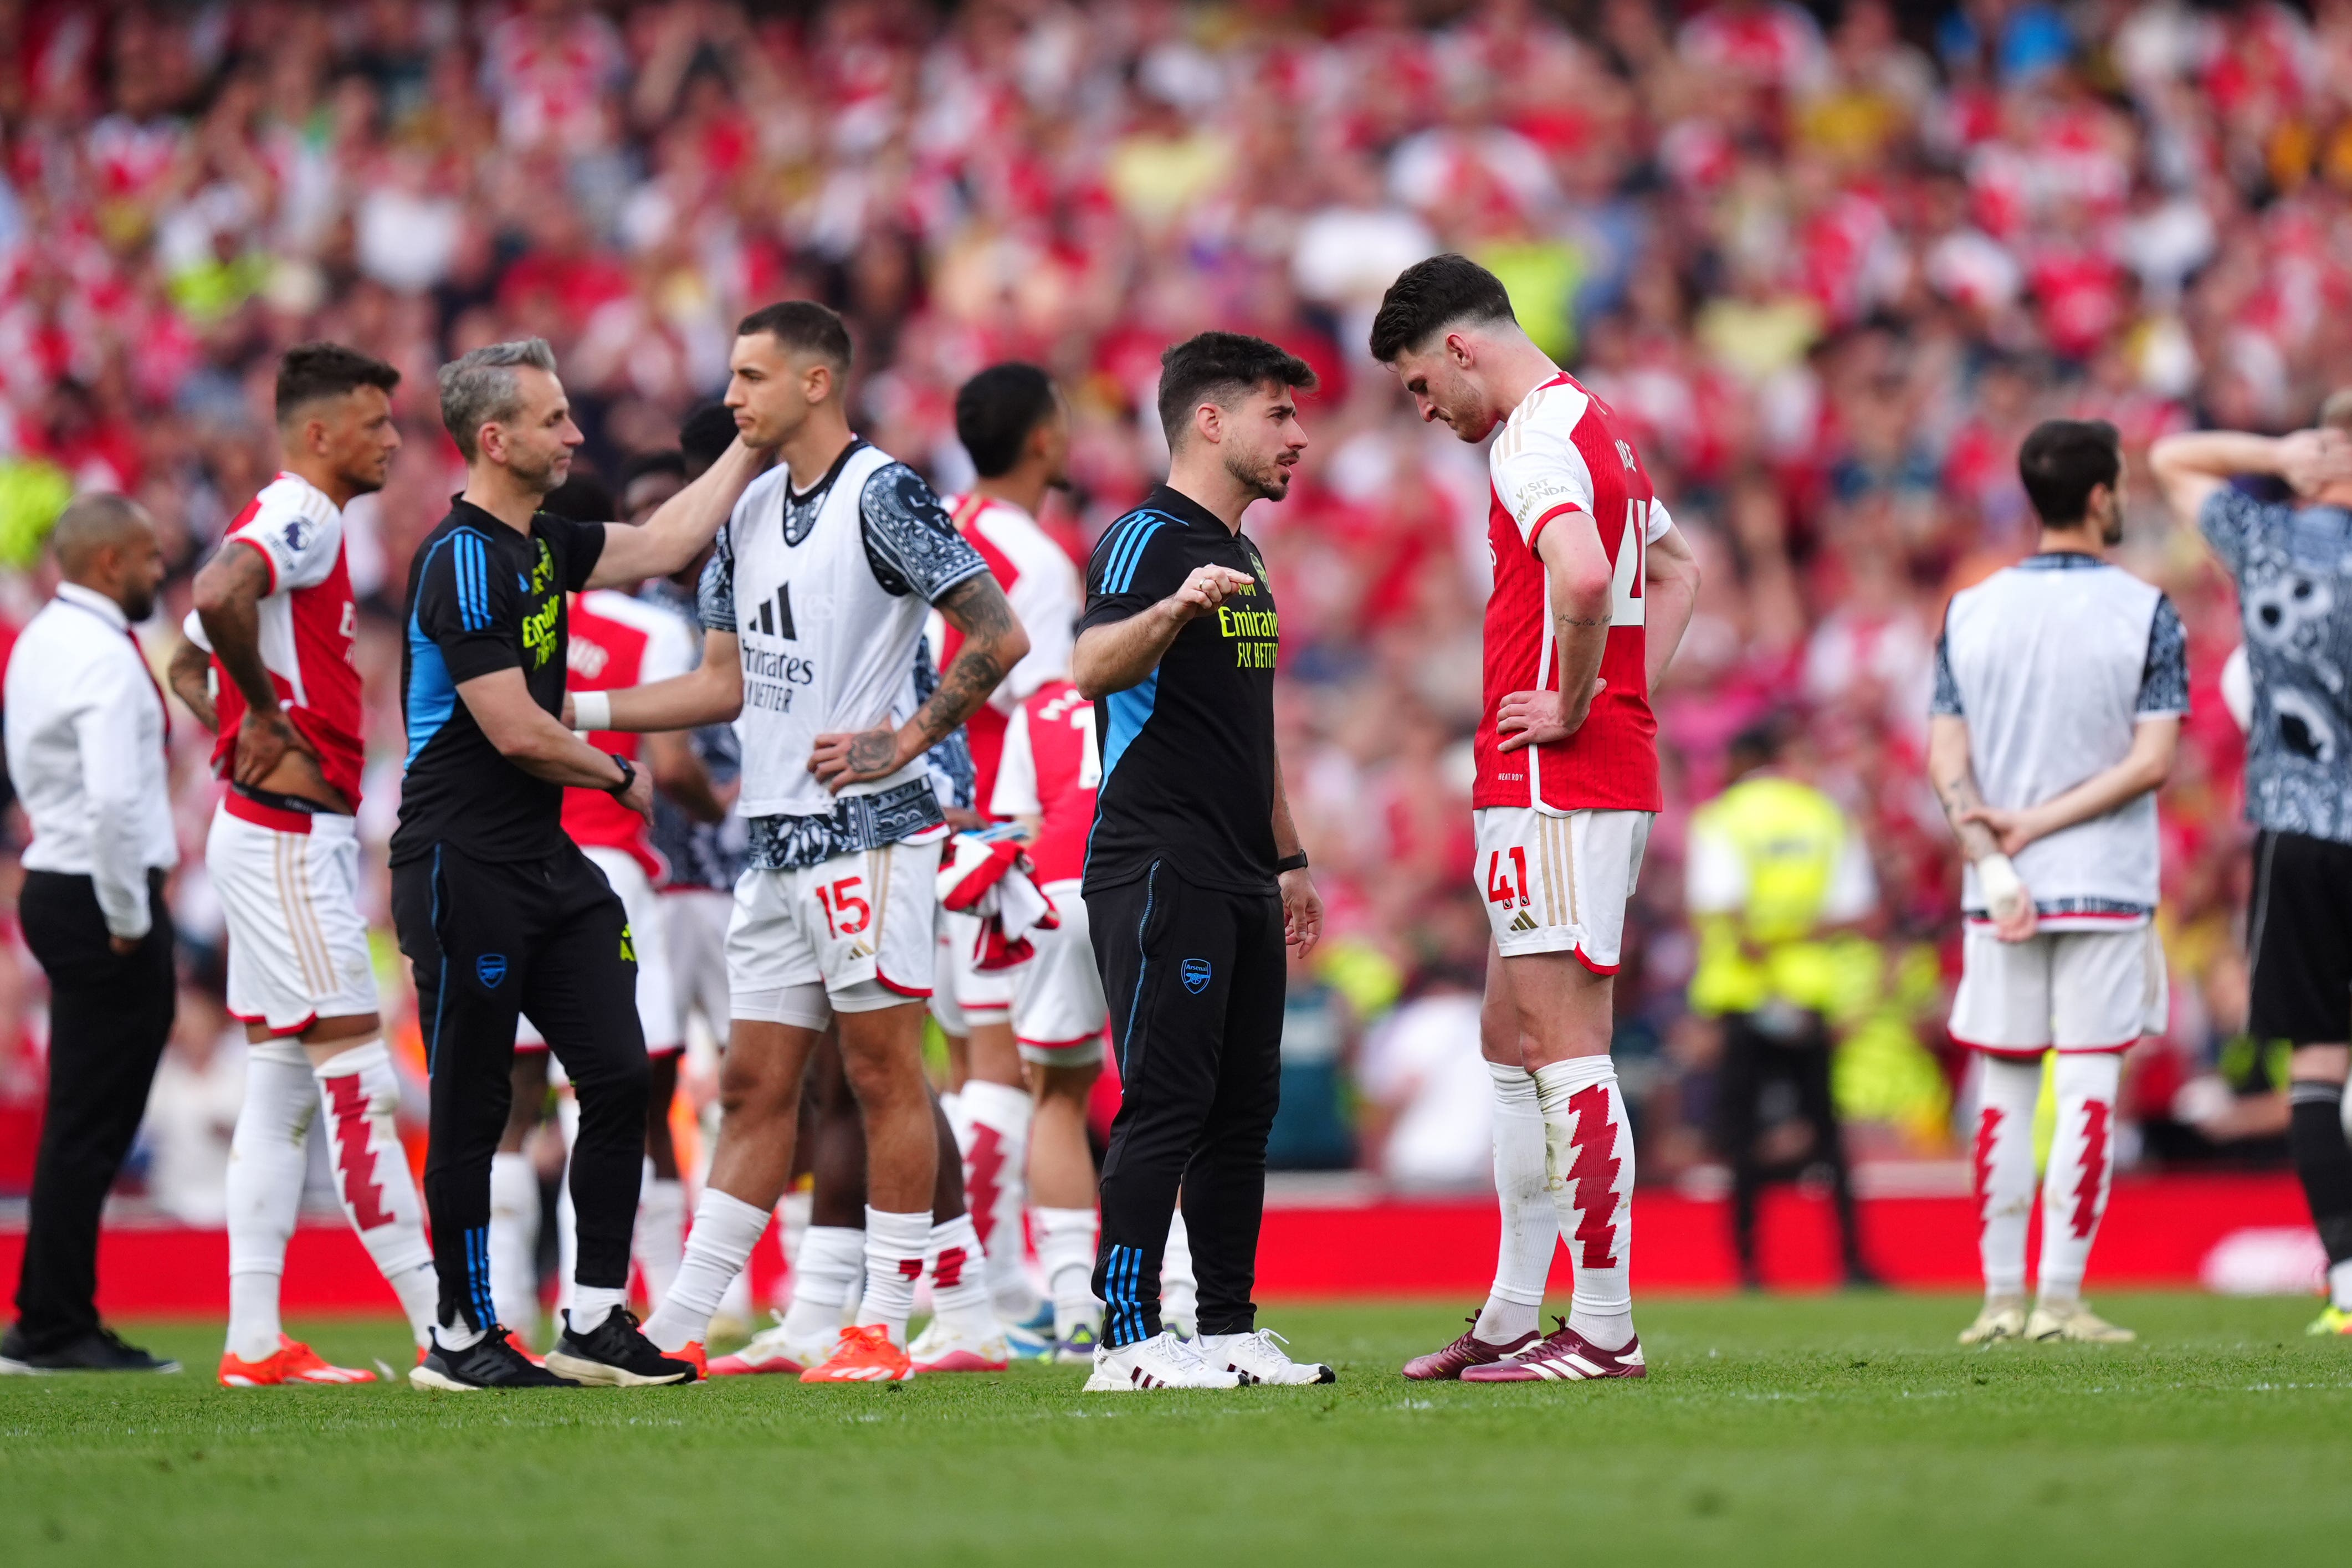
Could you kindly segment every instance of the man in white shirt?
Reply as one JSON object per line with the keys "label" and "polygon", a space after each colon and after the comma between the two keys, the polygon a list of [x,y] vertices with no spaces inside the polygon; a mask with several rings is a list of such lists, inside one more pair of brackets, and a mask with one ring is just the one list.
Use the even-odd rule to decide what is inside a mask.
{"label": "man in white shirt", "polygon": [[0,1342],[0,1372],[180,1371],[101,1328],[94,1301],[98,1233],[103,1202],[138,1128],[175,1009],[173,939],[163,879],[177,859],[167,779],[168,718],[162,695],[130,626],[150,616],[164,564],[152,522],[138,505],[117,495],[84,495],[68,505],[52,533],[64,582],[18,640],[5,680],[6,752],[10,773],[32,827],[19,909],[26,939],[48,976],[51,989],[47,1098],[14,1323]]}

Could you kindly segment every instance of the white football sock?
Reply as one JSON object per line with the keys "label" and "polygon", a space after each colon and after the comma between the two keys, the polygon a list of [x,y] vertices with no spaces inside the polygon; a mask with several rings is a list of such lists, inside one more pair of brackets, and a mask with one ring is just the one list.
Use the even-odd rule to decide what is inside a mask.
{"label": "white football sock", "polygon": [[1098,1244],[1098,1213],[1094,1207],[1070,1209],[1036,1207],[1029,1212],[1036,1232],[1040,1260],[1045,1273],[1054,1302],[1056,1339],[1066,1339],[1079,1325],[1098,1329],[1100,1306],[1091,1290],[1090,1280]]}
{"label": "white football sock", "polygon": [[2041,1058],[2017,1059],[1979,1053],[1978,1123],[1971,1151],[1979,1211],[1980,1261],[1988,1300],[2021,1297],[2025,1289],[2027,1237],[2036,1188],[2033,1126],[2042,1081]]}
{"label": "white football sock", "polygon": [[487,1336],[487,1330],[471,1329],[461,1317],[453,1324],[436,1325],[433,1332],[434,1341],[441,1348],[452,1351],[464,1351],[480,1342]]}
{"label": "white football sock", "polygon": [[643,1183],[640,1208],[633,1237],[633,1254],[645,1279],[649,1306],[656,1310],[667,1294],[682,1258],[686,1214],[685,1188],[677,1178],[648,1177]]}
{"label": "white football sock", "polygon": [[2330,1266],[2326,1273],[2327,1288],[2331,1304],[2341,1310],[2352,1311],[2352,1258]]}
{"label": "white football sock", "polygon": [[948,1119],[961,1155],[968,1156],[972,1131],[972,1123],[963,1102],[961,1091],[946,1091],[937,1095],[938,1102]]}
{"label": "white football sock", "polygon": [[788,1334],[796,1342],[830,1342],[846,1321],[851,1295],[862,1279],[865,1265],[865,1232],[860,1228],[810,1226],[792,1260],[792,1300],[783,1323]]}
{"label": "white football sock", "polygon": [[248,1050],[244,1096],[234,1131],[225,1183],[231,1284],[231,1310],[226,1349],[245,1360],[258,1361],[278,1351],[280,1331],[278,1284],[284,1269],[286,1248],[297,1222],[307,1170],[305,1138],[320,1105],[319,1091],[301,1046],[291,1039],[254,1043]]}
{"label": "white football sock", "polygon": [[1034,1100],[1024,1089],[976,1079],[968,1081],[960,1098],[972,1126],[969,1142],[962,1146],[966,1205],[978,1237],[988,1257],[987,1284],[999,1312],[1013,1321],[1033,1316],[1039,1303],[1024,1268],[1026,1249],[1022,1220],[1026,1205],[1026,1161]]}
{"label": "white football sock", "polygon": [[576,1336],[586,1336],[601,1327],[612,1312],[626,1306],[627,1288],[585,1286],[575,1283],[572,1289],[572,1303],[567,1321],[569,1331]]}
{"label": "white football sock", "polygon": [[931,1226],[926,1244],[926,1267],[931,1281],[931,1301],[937,1320],[951,1331],[971,1337],[984,1337],[1000,1331],[996,1311],[992,1302],[985,1252],[971,1215],[967,1214]]}
{"label": "white football sock", "polygon": [[519,1152],[494,1154],[490,1173],[490,1213],[488,1238],[488,1262],[493,1307],[500,1321],[522,1343],[530,1344],[537,1331],[539,1315],[537,1250],[541,1198],[538,1175],[528,1156]]}
{"label": "white football sock", "polygon": [[2120,1081],[2121,1052],[2059,1053],[2053,1071],[2057,1120],[2042,1194],[2042,1227],[2039,1271],[2039,1297],[2046,1303],[2079,1300],[2088,1255],[2107,1200],[2114,1165],[2115,1112]]}
{"label": "white football sock", "polygon": [[698,1206],[678,1271],[667,1297],[645,1325],[645,1333],[657,1348],[672,1352],[708,1337],[709,1321],[731,1279],[741,1272],[770,1219],[769,1210],[754,1206],[711,1186],[706,1189]]}
{"label": "white football sock", "polygon": [[1189,1241],[1189,1232],[1181,1209],[1181,1205],[1173,1215],[1163,1250],[1160,1297],[1163,1328],[1180,1325],[1188,1331],[1197,1324],[1198,1308],[1197,1285]]}
{"label": "white football sock", "polygon": [[1612,1060],[1603,1054],[1549,1064],[1534,1072],[1545,1133],[1547,1185],[1575,1272],[1570,1327],[1601,1350],[1621,1349],[1633,1337],[1630,1293],[1631,1198],[1634,1177],[1633,1143]]}
{"label": "white football sock", "polygon": [[803,1239],[811,1226],[813,1212],[813,1189],[803,1186],[788,1192],[776,1209],[777,1218],[783,1227],[781,1240],[782,1256],[789,1266],[775,1289],[778,1307],[789,1307],[790,1292],[796,1289],[793,1261],[800,1257]]}
{"label": "white football sock", "polygon": [[1559,1239],[1559,1222],[1548,1195],[1545,1169],[1544,1121],[1534,1077],[1521,1067],[1486,1062],[1494,1090],[1493,1172],[1501,1218],[1501,1237],[1494,1281],[1472,1331],[1489,1345],[1512,1342],[1538,1328],[1549,1267]]}
{"label": "white football sock", "polygon": [[865,1238],[866,1287],[856,1321],[861,1326],[885,1325],[894,1344],[905,1345],[907,1325],[913,1310],[915,1288],[921,1276],[924,1252],[932,1228],[929,1212],[897,1214],[879,1210],[867,1205]]}
{"label": "white football sock", "polygon": [[316,1089],[326,1111],[330,1160],[341,1208],[384,1279],[394,1287],[418,1345],[427,1343],[439,1290],[425,1229],[423,1205],[397,1130],[401,1089],[391,1055],[382,1039],[370,1039],[341,1051],[315,1069]]}

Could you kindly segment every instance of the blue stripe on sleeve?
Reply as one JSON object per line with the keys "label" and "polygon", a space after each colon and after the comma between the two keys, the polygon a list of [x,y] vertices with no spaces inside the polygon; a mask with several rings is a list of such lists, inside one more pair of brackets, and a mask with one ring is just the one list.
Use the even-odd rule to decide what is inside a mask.
{"label": "blue stripe on sleeve", "polygon": [[1165,524],[1166,519],[1152,514],[1150,521],[1134,531],[1123,545],[1119,560],[1115,564],[1118,572],[1116,583],[1106,583],[1106,592],[1118,594],[1129,591],[1150,536]]}

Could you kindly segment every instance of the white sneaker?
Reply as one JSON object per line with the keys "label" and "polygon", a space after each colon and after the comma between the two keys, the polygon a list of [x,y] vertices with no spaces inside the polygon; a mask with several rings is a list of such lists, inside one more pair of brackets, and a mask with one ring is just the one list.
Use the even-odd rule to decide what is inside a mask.
{"label": "white sneaker", "polygon": [[1275,1331],[1262,1328],[1250,1332],[1201,1336],[1192,1342],[1202,1360],[1212,1367],[1233,1373],[1245,1384],[1296,1385],[1336,1383],[1336,1370],[1323,1363],[1303,1363],[1294,1361],[1282,1347],[1287,1342]]}
{"label": "white sneaker", "polygon": [[2091,1311],[2079,1299],[2069,1301],[2038,1303],[2024,1326],[2023,1338],[2037,1342],[2126,1343],[2137,1340],[2135,1331],[2106,1321]]}
{"label": "white sneaker", "polygon": [[977,1337],[952,1330],[936,1317],[908,1347],[908,1355],[917,1374],[959,1372],[999,1372],[1006,1370],[1011,1357],[1005,1336],[1000,1332]]}
{"label": "white sneaker", "polygon": [[1234,1372],[1213,1369],[1188,1342],[1165,1329],[1160,1336],[1120,1347],[1098,1346],[1095,1352],[1092,1373],[1084,1389],[1084,1393],[1127,1392],[1160,1388],[1231,1389],[1244,1381]]}
{"label": "white sneaker", "polygon": [[798,1340],[788,1331],[783,1314],[775,1313],[774,1323],[730,1355],[709,1359],[708,1375],[782,1374],[797,1376],[800,1373],[826,1360],[833,1349],[833,1339]]}

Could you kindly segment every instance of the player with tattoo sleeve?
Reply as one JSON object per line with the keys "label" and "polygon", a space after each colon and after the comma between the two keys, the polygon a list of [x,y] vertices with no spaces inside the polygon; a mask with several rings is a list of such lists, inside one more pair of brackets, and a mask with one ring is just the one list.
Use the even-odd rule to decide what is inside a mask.
{"label": "player with tattoo sleeve", "polygon": [[[670,730],[735,719],[743,747],[741,801],[751,847],[727,938],[731,1014],[719,1144],[677,1278],[646,1331],[662,1349],[698,1359],[711,1313],[747,1259],[789,1180],[803,1068],[827,1023],[837,1018],[845,1066],[860,1107],[869,1151],[866,1285],[859,1324],[845,1331],[832,1359],[803,1374],[807,1381],[892,1381],[912,1376],[905,1332],[931,1229],[938,1144],[919,1047],[933,971],[934,884],[945,824],[923,755],[974,712],[1027,649],[1027,638],[987,568],[920,478],[851,433],[844,395],[851,345],[839,317],[815,303],[785,302],[757,310],[738,327],[728,400],[747,443],[777,450],[781,462],[745,490],[702,582],[705,659],[692,674],[646,687],[575,697],[575,721],[593,730]],[[961,646],[931,695],[901,724],[889,718],[932,607],[961,635]]]}

